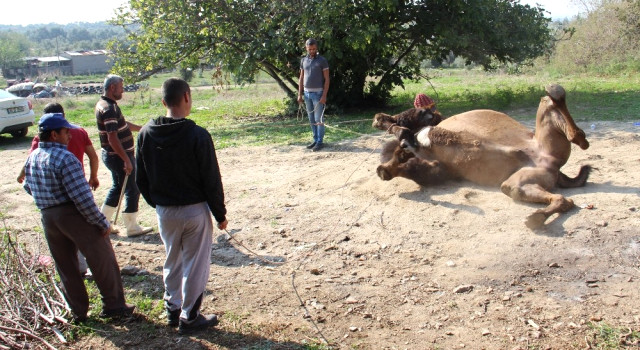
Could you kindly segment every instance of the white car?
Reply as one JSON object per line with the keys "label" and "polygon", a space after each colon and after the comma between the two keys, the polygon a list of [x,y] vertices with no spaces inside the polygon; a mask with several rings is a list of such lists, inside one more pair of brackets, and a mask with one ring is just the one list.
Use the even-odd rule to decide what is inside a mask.
{"label": "white car", "polygon": [[31,101],[21,97],[18,97],[7,91],[0,89],[0,134],[10,133],[14,137],[25,137],[28,131],[28,127],[34,125],[35,119]]}

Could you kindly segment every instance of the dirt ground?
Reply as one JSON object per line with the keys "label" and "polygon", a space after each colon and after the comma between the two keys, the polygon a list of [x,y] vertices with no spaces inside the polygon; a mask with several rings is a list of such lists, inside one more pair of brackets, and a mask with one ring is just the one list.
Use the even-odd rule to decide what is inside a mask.
{"label": "dirt ground", "polygon": [[[575,146],[563,173],[574,177],[582,163],[595,168],[585,188],[558,190],[577,204],[574,211],[550,218],[545,228],[534,232],[524,226],[524,217],[541,206],[514,202],[495,188],[487,188],[468,183],[452,183],[427,189],[402,178],[383,183],[376,175],[381,142],[390,138],[382,133],[334,145],[314,154],[301,145],[225,149],[218,152],[228,206],[229,232],[246,247],[268,260],[286,262],[280,265],[264,263],[223,232],[214,232],[211,275],[202,309],[222,314],[219,330],[193,337],[179,337],[174,330],[164,327],[163,320],[150,320],[141,315],[139,321],[97,332],[74,343],[72,348],[185,349],[243,348],[278,349],[300,348],[323,338],[339,349],[554,349],[587,348],[593,341],[591,324],[601,324],[640,332],[640,128],[629,122],[596,122],[594,131],[586,123],[577,124],[586,131],[591,147],[584,152]],[[4,136],[0,138],[1,155],[0,206],[8,214],[11,227],[22,230],[25,238],[40,236],[39,215],[31,199],[14,180],[27,154],[29,140],[18,141]],[[164,249],[157,234],[134,238],[111,236],[121,267],[132,264],[151,273],[144,280],[123,276],[130,292],[137,290],[161,296]],[[101,205],[111,181],[102,163],[100,171],[101,186],[94,195]],[[142,221],[157,228],[154,211],[141,200]]]}

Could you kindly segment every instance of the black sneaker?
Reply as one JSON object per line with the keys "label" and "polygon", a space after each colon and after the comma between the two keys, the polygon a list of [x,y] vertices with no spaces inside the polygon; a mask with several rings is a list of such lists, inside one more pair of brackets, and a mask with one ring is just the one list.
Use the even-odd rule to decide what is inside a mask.
{"label": "black sneaker", "polygon": [[128,317],[132,315],[135,308],[135,305],[129,304],[125,304],[125,306],[119,308],[106,310],[103,310],[99,315],[100,318],[115,318]]}
{"label": "black sneaker", "polygon": [[316,152],[322,149],[323,147],[324,149],[324,144],[320,143],[316,144],[312,149],[313,152]]}
{"label": "black sneaker", "polygon": [[167,323],[169,327],[175,327],[179,325],[179,322],[181,311],[180,309],[174,310],[172,311],[168,309],[166,309]]}
{"label": "black sneaker", "polygon": [[311,149],[315,147],[313,146],[316,146],[316,142],[314,142],[306,146],[307,149]]}
{"label": "black sneaker", "polygon": [[183,335],[190,334],[207,328],[216,326],[219,322],[217,316],[214,314],[205,316],[201,314],[199,314],[196,319],[188,323],[181,319],[179,323],[178,335]]}

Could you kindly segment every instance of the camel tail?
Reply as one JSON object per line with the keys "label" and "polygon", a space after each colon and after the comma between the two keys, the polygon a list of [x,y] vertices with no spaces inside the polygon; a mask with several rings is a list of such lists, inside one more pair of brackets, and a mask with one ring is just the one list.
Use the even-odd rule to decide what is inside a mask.
{"label": "camel tail", "polygon": [[558,184],[557,182],[558,187],[563,188],[570,188],[581,187],[585,185],[592,169],[591,165],[583,165],[580,169],[579,173],[575,178],[571,178],[559,171]]}

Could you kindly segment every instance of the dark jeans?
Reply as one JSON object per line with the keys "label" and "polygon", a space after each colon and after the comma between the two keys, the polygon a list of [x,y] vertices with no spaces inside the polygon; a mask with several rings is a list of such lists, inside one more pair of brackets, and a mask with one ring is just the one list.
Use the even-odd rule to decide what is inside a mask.
{"label": "dark jeans", "polygon": [[82,318],[86,317],[89,306],[89,300],[83,278],[79,271],[76,253],[79,249],[86,257],[87,263],[102,297],[103,308],[107,310],[120,308],[125,306],[125,299],[119,267],[109,237],[104,237],[99,227],[88,223],[72,203],[68,203],[41,210],[42,221],[47,242],[62,284],[64,296],[76,317]]}
{"label": "dark jeans", "polygon": [[[111,171],[112,177],[112,186],[109,191],[106,198],[105,203],[112,207],[117,207],[119,202],[119,197],[121,193],[126,174],[124,170],[124,161],[116,154],[110,155],[103,148],[102,153],[102,159],[107,168]],[[137,212],[138,208],[140,193],[135,181],[136,171],[136,162],[133,153],[127,153],[133,166],[133,170],[128,178],[125,190],[125,205],[123,211],[125,213],[130,213]]]}

